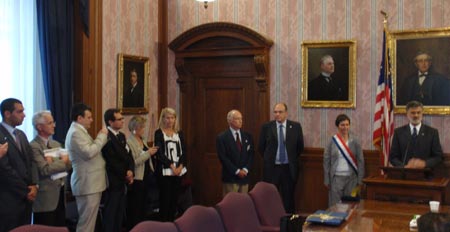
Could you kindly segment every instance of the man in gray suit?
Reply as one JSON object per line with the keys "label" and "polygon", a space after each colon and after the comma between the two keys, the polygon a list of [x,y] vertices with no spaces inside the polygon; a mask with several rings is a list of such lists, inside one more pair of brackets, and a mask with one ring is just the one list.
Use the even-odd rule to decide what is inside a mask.
{"label": "man in gray suit", "polygon": [[35,167],[32,163],[32,152],[26,136],[24,132],[15,127],[21,125],[25,117],[24,108],[21,101],[13,98],[9,98],[2,101],[0,107],[3,120],[0,125],[0,142],[1,146],[0,157],[0,181],[1,185],[0,192],[0,232],[8,231],[18,226],[31,223],[31,202],[35,199],[37,192],[37,175]]}
{"label": "man in gray suit", "polygon": [[61,149],[53,151],[61,156],[58,157],[45,156],[45,153],[50,151],[50,149],[61,148],[61,144],[50,137],[55,133],[55,122],[50,111],[41,111],[34,114],[32,121],[34,127],[38,134],[30,143],[33,153],[33,159],[37,167],[39,176],[39,190],[36,199],[33,203],[34,221],[35,224],[39,224],[53,226],[65,226],[65,176],[57,178],[56,174],[63,173],[71,169],[71,165],[67,153],[61,153]]}
{"label": "man in gray suit", "polygon": [[76,199],[79,217],[76,232],[90,232],[94,231],[102,193],[106,188],[106,176],[105,161],[102,156],[101,151],[102,147],[107,143],[107,130],[105,126],[100,130],[95,140],[89,135],[88,130],[93,122],[91,108],[82,103],[73,105],[71,115],[72,123],[67,133],[65,146],[69,153],[69,157],[73,167],[73,172],[71,178],[71,183],[72,193]]}

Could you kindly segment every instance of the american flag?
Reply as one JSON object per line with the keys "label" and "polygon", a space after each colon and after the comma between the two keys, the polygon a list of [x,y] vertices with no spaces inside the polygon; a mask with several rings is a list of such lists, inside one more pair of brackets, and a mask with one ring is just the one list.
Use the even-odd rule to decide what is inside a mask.
{"label": "american flag", "polygon": [[386,47],[386,30],[383,31],[383,43],[381,64],[376,97],[374,121],[373,142],[374,146],[378,148],[381,156],[380,159],[382,166],[388,166],[389,162],[390,144],[393,135],[394,129],[393,103],[392,100],[392,84],[390,60],[389,51]]}

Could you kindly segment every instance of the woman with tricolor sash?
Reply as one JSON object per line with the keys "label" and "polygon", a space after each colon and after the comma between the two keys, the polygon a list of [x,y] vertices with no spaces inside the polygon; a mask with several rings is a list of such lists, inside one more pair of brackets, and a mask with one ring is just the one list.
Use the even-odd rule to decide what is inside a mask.
{"label": "woman with tricolor sash", "polygon": [[329,191],[329,207],[339,202],[343,196],[351,196],[353,190],[361,185],[364,174],[364,158],[361,146],[356,136],[350,133],[350,119],[346,114],[341,114],[336,117],[335,124],[338,130],[336,134],[331,139],[324,151],[324,160],[323,164],[324,170],[324,183]]}

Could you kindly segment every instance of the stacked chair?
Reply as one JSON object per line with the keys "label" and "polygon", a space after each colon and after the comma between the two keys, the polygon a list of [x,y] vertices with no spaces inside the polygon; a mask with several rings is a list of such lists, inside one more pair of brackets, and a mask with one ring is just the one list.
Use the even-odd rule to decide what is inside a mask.
{"label": "stacked chair", "polygon": [[211,231],[218,232],[280,232],[280,218],[286,215],[281,198],[275,186],[271,184],[263,182],[259,182],[255,186],[248,194],[236,193],[233,192],[226,195],[214,208],[196,205],[191,207],[179,218],[173,222],[166,222],[148,221],[142,222],[135,226],[130,232],[207,232]]}

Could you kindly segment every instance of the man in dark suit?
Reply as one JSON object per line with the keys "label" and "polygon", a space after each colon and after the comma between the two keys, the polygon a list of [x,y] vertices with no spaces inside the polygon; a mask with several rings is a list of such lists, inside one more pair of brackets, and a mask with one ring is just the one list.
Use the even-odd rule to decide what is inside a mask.
{"label": "man in dark suit", "polygon": [[428,53],[420,51],[417,54],[414,59],[414,64],[417,69],[416,73],[409,75],[404,81],[399,91],[397,105],[404,105],[410,101],[418,101],[427,106],[432,105],[450,105],[450,82],[445,77],[438,73],[431,71],[432,57]]}
{"label": "man in dark suit", "polygon": [[443,154],[440,142],[438,130],[422,123],[423,113],[423,107],[422,103],[415,101],[411,101],[406,106],[407,116],[409,120],[409,124],[403,126],[395,129],[392,142],[390,154],[390,163],[394,166],[409,168],[433,168],[441,162]]}
{"label": "man in dark suit", "polygon": [[287,109],[287,105],[284,103],[277,103],[274,108],[274,114],[275,120],[262,125],[258,148],[264,159],[263,180],[276,185],[281,195],[286,212],[290,213],[294,213],[295,209],[294,202],[294,194],[298,173],[298,158],[304,147],[302,128],[300,123],[288,120],[287,119],[288,114]]}
{"label": "man in dark suit", "polygon": [[123,107],[144,107],[144,96],[143,91],[144,91],[143,87],[138,81],[138,77],[136,69],[132,69],[130,72],[130,86],[124,93]]}
{"label": "man in dark suit", "polygon": [[326,55],[321,58],[320,63],[321,72],[319,76],[311,81],[308,85],[308,100],[319,101],[340,101],[348,100],[348,92],[347,88],[342,81],[336,79],[336,77],[332,75],[334,73],[335,69],[333,57],[329,55]]}
{"label": "man in dark suit", "polygon": [[123,129],[124,119],[119,109],[108,109],[104,114],[104,120],[108,130],[108,141],[102,149],[102,154],[105,160],[109,186],[104,193],[104,205],[103,230],[106,232],[121,232],[123,219],[126,207],[126,196],[127,184],[132,184],[133,180],[134,160],[132,156],[131,151],[126,142],[125,135],[118,130]]}
{"label": "man in dark suit", "polygon": [[253,140],[251,134],[248,133],[241,130],[242,126],[242,114],[237,110],[230,110],[227,115],[227,120],[230,128],[226,130],[218,135],[216,141],[216,147],[218,155],[222,165],[222,167],[223,197],[229,192],[236,192],[247,193],[249,180],[248,174],[253,164],[254,148]]}
{"label": "man in dark suit", "polygon": [[0,182],[2,186],[0,189],[0,232],[8,231],[18,226],[31,223],[31,203],[35,200],[37,192],[37,172],[35,167],[32,163],[32,151],[27,138],[24,132],[15,127],[21,125],[25,117],[24,108],[20,100],[12,98],[3,100],[0,106],[2,118],[3,120],[0,125],[0,144],[3,144],[0,148]]}

